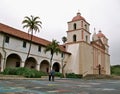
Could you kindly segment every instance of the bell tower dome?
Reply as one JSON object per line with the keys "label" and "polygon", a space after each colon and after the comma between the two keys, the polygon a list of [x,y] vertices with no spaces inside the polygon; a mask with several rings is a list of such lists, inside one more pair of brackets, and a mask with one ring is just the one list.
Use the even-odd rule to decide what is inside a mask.
{"label": "bell tower dome", "polygon": [[78,12],[76,16],[72,18],[73,19],[69,22],[68,23],[67,40],[68,38],[67,42],[69,43],[74,42],[86,41],[84,42],[90,43],[90,35],[89,28],[90,24],[86,21],[84,17],[82,17],[80,12]]}

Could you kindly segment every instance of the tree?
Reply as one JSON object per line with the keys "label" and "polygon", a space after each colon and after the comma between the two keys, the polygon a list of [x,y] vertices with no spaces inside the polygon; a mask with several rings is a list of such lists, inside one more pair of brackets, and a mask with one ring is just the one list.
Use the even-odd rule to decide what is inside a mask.
{"label": "tree", "polygon": [[41,18],[37,17],[39,16],[35,17],[31,15],[30,17],[26,16],[25,18],[24,16],[24,20],[22,22],[23,25],[24,23],[23,28],[28,28],[28,35],[30,32],[30,44],[27,56],[26,61],[28,58],[30,53],[32,40],[33,36],[33,32],[35,32],[35,33],[40,31],[39,26],[41,29],[41,26],[42,22],[38,20]]}
{"label": "tree", "polygon": [[64,35],[62,38],[63,43],[64,43],[68,40],[67,39]]}
{"label": "tree", "polygon": [[57,42],[57,41],[53,39],[51,43],[47,45],[47,46],[45,50],[45,52],[46,52],[50,51],[51,55],[49,67],[49,71],[52,69],[52,67],[51,69],[53,56],[56,52],[56,55],[61,52],[60,48],[59,47],[59,42]]}

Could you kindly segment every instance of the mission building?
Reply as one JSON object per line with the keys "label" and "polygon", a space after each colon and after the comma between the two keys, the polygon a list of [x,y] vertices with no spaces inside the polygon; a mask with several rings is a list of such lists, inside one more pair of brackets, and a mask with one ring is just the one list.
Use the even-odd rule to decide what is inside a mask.
{"label": "mission building", "polygon": [[[76,16],[70,21],[66,24],[68,24],[67,37],[67,42],[62,45],[59,45],[60,49],[61,49],[62,53],[57,54],[59,55],[54,54],[52,63],[52,67],[56,70],[54,71],[58,72],[71,73],[80,74],[84,76],[88,74],[99,74],[110,75],[110,60],[109,49],[108,40],[106,36],[100,31],[98,33],[94,32],[95,33],[91,36],[89,29],[90,24],[88,23],[84,17],[83,18],[79,12],[78,12]],[[25,67],[35,69],[39,71],[41,71],[48,72],[49,68],[50,60],[50,56],[51,58],[50,52],[45,53],[45,49],[47,45],[51,43],[52,42],[45,39],[34,36],[33,37],[31,49],[29,57],[26,61],[26,59],[29,47],[30,41],[30,37],[27,33],[1,23],[0,24],[0,71],[3,71],[5,68],[10,67]],[[92,37],[92,41],[91,42],[90,37]]]}

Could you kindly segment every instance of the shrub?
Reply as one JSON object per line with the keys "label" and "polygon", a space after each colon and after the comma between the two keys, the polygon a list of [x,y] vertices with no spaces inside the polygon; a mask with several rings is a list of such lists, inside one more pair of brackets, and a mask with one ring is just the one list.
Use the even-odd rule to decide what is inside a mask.
{"label": "shrub", "polygon": [[68,78],[82,78],[82,75],[77,74],[73,73],[67,73],[66,76]]}
{"label": "shrub", "polygon": [[55,76],[60,77],[62,78],[63,76],[63,74],[59,72],[55,72]]}
{"label": "shrub", "polygon": [[6,68],[3,72],[3,74],[10,75],[16,75],[17,73],[16,72],[17,68],[9,67],[10,68]]}
{"label": "shrub", "polygon": [[48,73],[41,71],[39,71],[40,75],[43,76],[47,76],[48,74]]}
{"label": "shrub", "polygon": [[6,68],[3,73],[3,74],[12,75],[21,75],[25,77],[32,78],[40,78],[41,76],[40,72],[34,69],[24,68]]}
{"label": "shrub", "polygon": [[22,74],[29,70],[28,68],[23,68],[19,67],[21,68],[17,68],[16,73],[17,71],[17,75],[24,75]]}
{"label": "shrub", "polygon": [[111,66],[111,73],[112,75],[116,75],[120,76],[120,65],[113,65],[115,66]]}
{"label": "shrub", "polygon": [[24,68],[19,68],[17,74],[20,75],[21,75],[28,78],[40,78],[41,76],[41,74],[39,73],[40,72],[34,69]]}

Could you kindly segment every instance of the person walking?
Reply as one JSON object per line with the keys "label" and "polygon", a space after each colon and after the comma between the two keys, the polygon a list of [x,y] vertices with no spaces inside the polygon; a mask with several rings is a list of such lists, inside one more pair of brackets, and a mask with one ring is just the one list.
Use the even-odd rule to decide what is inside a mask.
{"label": "person walking", "polygon": [[52,81],[54,81],[55,75],[55,70],[53,68],[51,72]]}
{"label": "person walking", "polygon": [[49,74],[49,80],[50,82],[52,77],[52,81],[54,81],[55,71],[56,70],[52,69]]}
{"label": "person walking", "polygon": [[49,73],[49,81],[51,81],[51,70]]}

